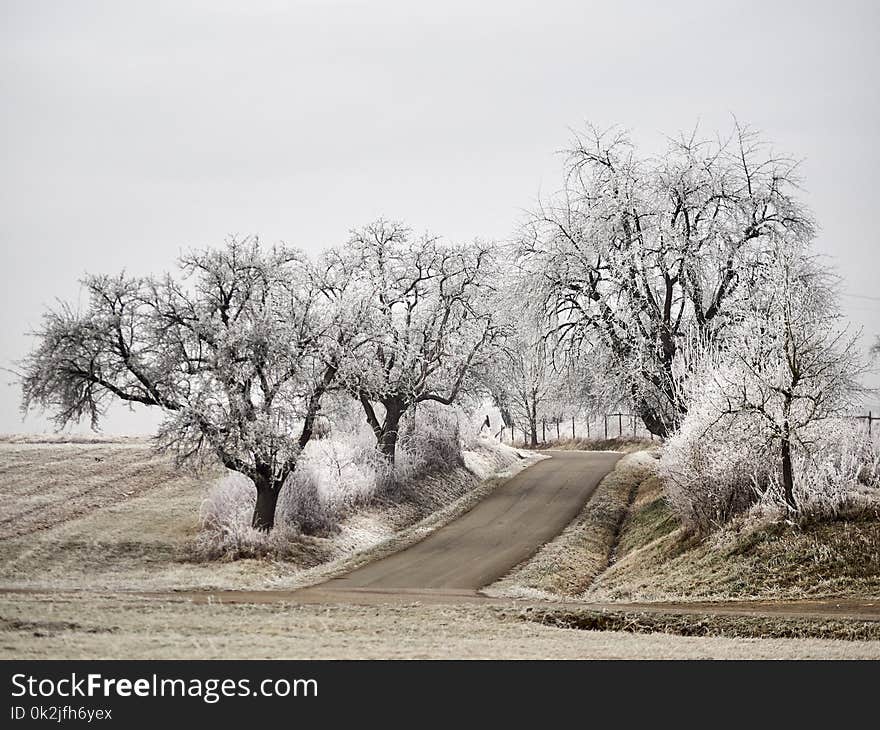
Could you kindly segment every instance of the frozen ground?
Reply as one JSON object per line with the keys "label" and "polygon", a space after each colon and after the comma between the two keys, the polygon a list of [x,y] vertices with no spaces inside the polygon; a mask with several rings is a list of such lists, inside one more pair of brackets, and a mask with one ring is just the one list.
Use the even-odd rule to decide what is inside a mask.
{"label": "frozen ground", "polygon": [[195,606],[187,601],[152,600],[129,596],[0,595],[0,655],[4,658],[178,658],[201,659],[316,658],[329,659],[408,658],[513,658],[518,659],[643,658],[761,658],[880,659],[880,642],[797,639],[738,639],[719,637],[685,637],[659,633],[641,634],[556,628],[519,620],[513,615],[489,606],[397,605],[357,606],[353,605],[221,604]]}
{"label": "frozen ground", "polygon": [[[194,603],[183,596],[143,597],[132,591],[211,587],[245,589],[288,588],[350,569],[366,556],[362,552],[309,570],[268,560],[198,563],[186,560],[186,547],[196,533],[198,508],[211,475],[197,479],[174,471],[166,460],[156,457],[142,440],[85,440],[77,443],[8,438],[0,441],[0,492],[6,509],[0,524],[0,634],[0,655],[4,658],[748,658],[880,658],[880,642],[801,639],[756,639],[576,630],[520,620],[514,612],[495,605],[447,605],[400,602],[365,606],[336,603],[313,605],[276,602],[268,604]],[[491,478],[450,503],[433,516],[394,535],[391,542],[374,544],[367,557],[392,551],[456,517],[497,485]],[[349,526],[355,532],[360,522],[368,533],[382,515],[366,511]],[[15,587],[28,587],[34,592],[7,592]],[[80,593],[60,593],[63,588],[81,589]]]}

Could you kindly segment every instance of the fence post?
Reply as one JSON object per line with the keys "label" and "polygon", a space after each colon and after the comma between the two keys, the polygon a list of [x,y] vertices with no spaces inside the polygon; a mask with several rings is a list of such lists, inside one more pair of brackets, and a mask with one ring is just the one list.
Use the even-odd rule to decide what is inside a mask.
{"label": "fence post", "polygon": [[572,416],[572,437],[573,441],[576,438],[575,433],[575,418],[576,417]]}
{"label": "fence post", "polygon": [[872,411],[868,411],[868,433],[870,437],[872,434]]}
{"label": "fence post", "polygon": [[556,428],[557,440],[561,439],[560,438],[560,424],[561,420],[557,415],[556,420]]}
{"label": "fence post", "polygon": [[604,414],[604,437],[607,441],[608,437],[608,414]]}
{"label": "fence post", "polygon": [[619,425],[619,437],[622,438],[622,416],[623,414],[619,412],[617,415],[618,415]]}
{"label": "fence post", "polygon": [[586,422],[586,434],[588,440],[590,437],[590,425],[589,416]]}
{"label": "fence post", "polygon": [[546,443],[546,419],[542,417],[542,443]]}
{"label": "fence post", "polygon": [[636,427],[637,429],[636,422],[636,417],[637,416],[633,415],[631,416],[632,420],[632,424],[633,438],[637,437],[636,436]]}

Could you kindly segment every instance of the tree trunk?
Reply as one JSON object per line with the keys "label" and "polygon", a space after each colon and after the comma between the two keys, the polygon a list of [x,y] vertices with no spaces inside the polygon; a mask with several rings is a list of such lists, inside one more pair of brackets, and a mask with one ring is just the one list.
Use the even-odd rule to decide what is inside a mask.
{"label": "tree trunk", "polygon": [[787,427],[784,430],[781,448],[782,462],[782,473],[785,503],[791,511],[797,511],[797,505],[794,498],[793,489],[793,470],[790,439]]}
{"label": "tree trunk", "polygon": [[400,403],[396,401],[389,401],[384,403],[386,410],[386,415],[379,434],[377,434],[378,449],[383,456],[393,465],[395,461],[396,451],[396,446],[399,434],[399,425],[404,409]]}
{"label": "tree trunk", "polygon": [[639,416],[643,421],[648,431],[656,436],[660,438],[666,438],[670,431],[669,426],[661,414],[652,406],[642,399],[636,402],[636,410]]}
{"label": "tree trunk", "polygon": [[529,419],[530,439],[530,445],[535,448],[538,444],[537,431],[536,403],[533,399],[531,406]]}
{"label": "tree trunk", "polygon": [[381,454],[393,465],[395,461],[396,451],[396,445],[398,437],[398,427],[396,423],[392,427],[389,423],[389,429],[384,429],[378,439],[378,448]]}
{"label": "tree trunk", "polygon": [[335,377],[338,369],[334,363],[325,368],[322,378],[317,385],[310,397],[307,408],[299,441],[300,449],[304,449],[313,436],[315,423],[316,418],[320,410],[322,398]]}
{"label": "tree trunk", "polygon": [[662,364],[663,372],[653,376],[648,373],[643,373],[643,378],[652,383],[656,391],[653,399],[638,394],[636,387],[632,387],[633,404],[636,412],[643,421],[648,431],[661,438],[666,438],[669,434],[677,429],[686,414],[686,408],[676,391],[672,374],[672,365],[671,360]]}
{"label": "tree trunk", "polygon": [[358,396],[361,402],[369,424],[377,440],[377,449],[390,463],[394,464],[400,421],[407,408],[407,404],[403,399],[396,397],[389,397],[381,401],[385,409],[385,416],[383,421],[380,425],[372,404],[367,393],[363,392]]}
{"label": "tree trunk", "polygon": [[252,527],[265,532],[269,532],[274,527],[275,514],[278,497],[280,489],[269,487],[262,487],[257,486],[257,497],[252,520]]}
{"label": "tree trunk", "polygon": [[514,421],[510,411],[509,404],[497,393],[492,393],[492,399],[500,414],[503,426],[509,429],[513,427]]}

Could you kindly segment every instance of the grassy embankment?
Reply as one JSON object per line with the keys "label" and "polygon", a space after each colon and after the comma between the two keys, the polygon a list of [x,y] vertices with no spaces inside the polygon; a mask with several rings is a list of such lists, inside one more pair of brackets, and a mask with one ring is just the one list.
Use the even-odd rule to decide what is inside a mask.
{"label": "grassy embankment", "polygon": [[[742,517],[708,535],[695,535],[684,530],[664,502],[661,483],[655,474],[656,450],[628,454],[602,483],[579,516],[559,537],[486,591],[490,595],[586,602],[659,602],[826,599],[869,599],[880,597],[880,521],[870,514],[856,519],[794,525]],[[560,611],[538,611],[523,617],[554,625],[596,629],[623,628],[633,631],[665,631],[686,635],[714,633],[725,635],[871,637],[880,636],[880,624],[855,626],[850,622],[818,622],[801,619],[748,619],[657,616]]]}

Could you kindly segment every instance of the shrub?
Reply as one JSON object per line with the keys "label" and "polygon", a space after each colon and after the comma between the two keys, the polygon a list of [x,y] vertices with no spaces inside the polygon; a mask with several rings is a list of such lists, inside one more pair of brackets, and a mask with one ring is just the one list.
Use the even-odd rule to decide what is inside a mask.
{"label": "shrub", "polygon": [[415,415],[415,424],[409,423],[401,434],[393,477],[394,484],[398,486],[408,484],[429,473],[451,469],[463,465],[461,438],[458,422],[454,412],[424,404]]}
{"label": "shrub", "polygon": [[200,508],[200,531],[193,546],[194,558],[203,560],[257,558],[285,555],[297,533],[288,526],[278,526],[270,533],[251,528],[251,517],[255,501],[255,490],[250,480],[235,472],[230,472],[212,485]]}
{"label": "shrub", "polygon": [[330,534],[338,529],[337,514],[327,499],[323,498],[320,492],[319,473],[310,465],[299,464],[297,469],[288,477],[279,495],[276,518],[280,524],[297,528],[307,534]]}
{"label": "shrub", "polygon": [[[795,493],[800,509],[800,520],[851,518],[867,514],[877,516],[880,511],[880,438],[870,436],[865,428],[841,420],[818,424],[808,450],[800,448],[795,459]],[[778,502],[779,491],[778,475],[772,474],[767,495]]]}
{"label": "shrub", "polygon": [[330,534],[336,531],[343,516],[353,508],[371,501],[387,477],[388,468],[383,459],[363,436],[346,434],[327,438],[309,445],[279,495],[278,518],[280,522],[296,527],[309,534]]}
{"label": "shrub", "polygon": [[761,494],[761,485],[766,483],[771,459],[761,447],[761,441],[734,419],[711,419],[710,414],[693,410],[685,419],[678,431],[666,442],[659,466],[659,474],[663,481],[666,500],[672,510],[687,528],[705,531],[725,522],[737,514],[745,511],[758,500]]}
{"label": "shrub", "polygon": [[[753,506],[764,515],[785,516],[780,458],[776,452],[767,452],[763,425],[755,418],[719,416],[705,406],[693,408],[677,431],[667,442],[659,465],[667,502],[686,527],[704,531],[724,523]],[[864,429],[844,420],[832,419],[815,423],[793,452],[794,486],[799,520],[830,519],[876,513],[880,507],[880,447],[876,436],[871,438]]]}

